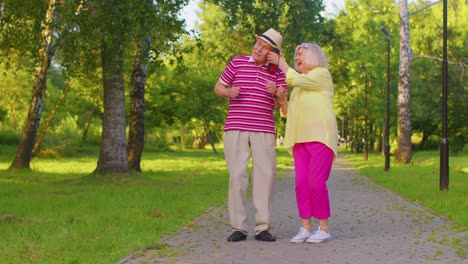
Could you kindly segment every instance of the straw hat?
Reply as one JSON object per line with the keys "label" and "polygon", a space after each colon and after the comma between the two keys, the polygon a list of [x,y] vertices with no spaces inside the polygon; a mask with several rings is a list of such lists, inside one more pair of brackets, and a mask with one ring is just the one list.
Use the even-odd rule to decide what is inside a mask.
{"label": "straw hat", "polygon": [[283,38],[282,37],[280,33],[275,30],[271,28],[269,29],[261,35],[255,35],[258,40],[259,38],[265,41],[275,48],[281,49],[281,46]]}

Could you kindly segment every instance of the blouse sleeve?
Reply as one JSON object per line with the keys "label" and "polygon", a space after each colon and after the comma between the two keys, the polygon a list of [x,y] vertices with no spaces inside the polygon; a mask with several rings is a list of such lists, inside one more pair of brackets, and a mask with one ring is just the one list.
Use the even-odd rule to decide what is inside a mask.
{"label": "blouse sleeve", "polygon": [[331,76],[327,69],[318,67],[314,69],[307,74],[302,74],[290,68],[287,73],[286,78],[286,82],[291,86],[306,90],[321,90],[325,89],[324,84],[330,82]]}

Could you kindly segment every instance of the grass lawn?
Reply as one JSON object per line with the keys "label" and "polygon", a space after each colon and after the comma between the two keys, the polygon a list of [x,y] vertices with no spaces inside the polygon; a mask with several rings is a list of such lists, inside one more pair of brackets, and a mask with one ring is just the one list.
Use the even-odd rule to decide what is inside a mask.
{"label": "grass lawn", "polygon": [[[31,164],[31,171],[6,172],[14,153],[15,147],[0,146],[0,263],[114,263],[131,253],[144,249],[161,249],[162,254],[170,254],[170,250],[163,250],[168,246],[158,242],[164,236],[179,229],[210,208],[216,206],[224,206],[227,195],[228,175],[222,152],[215,154],[210,149],[202,150],[170,151],[165,152],[147,151],[143,154],[142,165],[143,173],[125,177],[89,176],[97,165],[97,149],[88,150],[73,158],[34,158]],[[394,192],[451,218],[457,223],[457,227],[467,231],[468,223],[467,193],[467,154],[450,158],[450,191],[441,193],[438,189],[438,152],[416,152],[411,165],[397,165],[392,162],[390,172],[383,172],[383,158],[377,154],[370,155],[369,161],[364,162],[362,156],[343,152],[365,175]],[[278,169],[291,169],[292,157],[283,150],[278,150]]]}
{"label": "grass lawn", "polygon": [[[46,159],[34,158],[31,164],[31,171],[10,172],[6,171],[13,156],[14,148],[0,147],[0,263],[114,263],[131,253],[147,248],[162,248],[166,246],[158,242],[160,238],[182,227],[211,207],[224,205],[227,195],[228,174],[222,152],[215,155],[211,150],[195,150],[164,152],[145,152],[142,159],[143,173],[121,178],[88,175],[97,167],[97,152],[90,151],[85,157]],[[286,152],[280,151],[278,158],[278,168],[287,168],[292,159]]]}

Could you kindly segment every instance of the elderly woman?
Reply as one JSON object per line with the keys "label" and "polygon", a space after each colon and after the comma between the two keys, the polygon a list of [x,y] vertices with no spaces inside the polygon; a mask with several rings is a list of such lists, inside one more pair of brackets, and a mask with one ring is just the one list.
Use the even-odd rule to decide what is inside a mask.
{"label": "elderly woman", "polygon": [[[334,87],[331,75],[327,68],[328,64],[327,57],[319,46],[313,43],[304,43],[296,47],[295,54],[295,70],[289,67],[285,60],[274,52],[269,52],[268,59],[271,63],[277,63],[279,67],[286,75],[286,83],[293,87],[290,97],[289,104],[285,107],[281,107],[283,113],[287,118],[284,146],[294,156],[296,195],[299,216],[302,221],[302,226],[294,237],[290,241],[294,243],[301,243],[305,241],[309,243],[320,243],[330,239],[330,232],[328,226],[328,219],[330,215],[330,205],[328,191],[326,183],[330,175],[333,161],[337,154],[337,140],[338,132],[336,119],[333,106]],[[287,102],[286,92],[280,88],[277,92],[278,101],[284,106]],[[315,232],[312,231],[312,217],[319,220],[319,226]]]}

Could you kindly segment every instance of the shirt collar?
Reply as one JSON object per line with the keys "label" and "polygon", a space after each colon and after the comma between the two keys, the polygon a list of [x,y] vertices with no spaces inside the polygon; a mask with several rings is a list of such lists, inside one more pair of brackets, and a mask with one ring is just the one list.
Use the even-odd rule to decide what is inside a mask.
{"label": "shirt collar", "polygon": [[[253,58],[251,54],[249,57],[249,60],[247,60],[251,63],[256,63]],[[268,66],[269,64],[267,61],[264,65],[264,66]]]}

